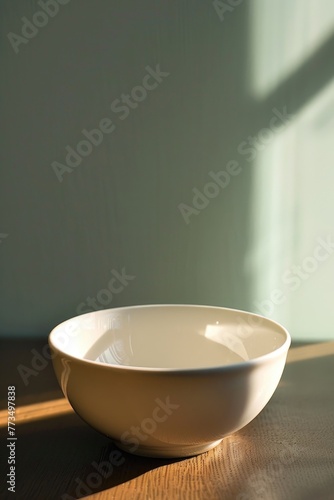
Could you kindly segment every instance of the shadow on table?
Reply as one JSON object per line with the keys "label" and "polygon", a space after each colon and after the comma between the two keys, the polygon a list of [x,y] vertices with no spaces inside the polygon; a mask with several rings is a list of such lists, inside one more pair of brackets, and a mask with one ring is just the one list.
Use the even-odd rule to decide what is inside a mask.
{"label": "shadow on table", "polygon": [[[51,362],[44,362],[38,371],[33,361],[38,353],[43,352],[45,341],[8,342],[6,350],[0,354],[6,375],[5,382],[16,387],[16,407],[21,413],[21,417],[17,412],[16,431],[17,440],[16,453],[16,498],[43,500],[63,499],[68,500],[80,498],[110,489],[123,484],[127,490],[126,483],[148,472],[170,464],[179,462],[185,459],[161,459],[138,457],[119,450],[109,439],[91,428],[66,406],[54,374]],[[7,438],[6,401],[3,399],[3,409],[0,418],[0,437]],[[36,372],[24,380],[16,368],[23,365],[29,369],[33,368]],[[7,485],[2,482],[0,486],[0,499],[13,498],[12,493],[8,492]],[[199,405],[198,412],[207,423],[207,409]],[[192,468],[186,475],[193,481],[193,473]],[[246,404],[246,397],[240,397],[240,405]],[[247,386],[242,388],[247,396]],[[197,403],[195,392],[193,404]],[[110,461],[111,456],[114,460],[114,466]],[[216,457],[212,452],[210,457]]]}
{"label": "shadow on table", "polygon": [[321,487],[314,488],[310,488],[309,492],[304,494],[302,498],[299,499],[302,500],[333,500],[334,496],[334,479],[330,482],[329,482]]}
{"label": "shadow on table", "polygon": [[306,346],[298,346],[290,351],[289,358],[281,381],[274,395],[268,404],[255,420],[238,433],[249,438],[249,444],[255,456],[240,493],[240,498],[275,498],[282,500],[289,498],[296,500],[334,500],[334,463],[333,459],[334,413],[333,381],[334,369],[334,343],[315,344],[310,349]]}
{"label": "shadow on table", "polygon": [[[173,462],[173,460],[150,459],[133,456],[118,450],[111,440],[95,431],[86,424],[74,413],[62,405],[63,396],[57,382],[50,360],[45,359],[43,364],[42,354],[47,340],[33,339],[16,339],[5,342],[0,353],[1,367],[5,375],[3,382],[16,387],[16,407],[26,414],[16,419],[16,454],[15,458],[16,488],[16,498],[31,498],[35,500],[80,498],[92,493],[96,493],[130,480],[150,470]],[[2,398],[0,414],[0,442],[5,443],[7,439],[7,400]],[[8,491],[6,481],[0,481],[0,499],[13,498],[13,493]],[[115,467],[108,461],[113,451],[121,464]],[[94,467],[94,462],[98,466],[104,464],[100,471]],[[5,390],[0,394],[4,398]]]}
{"label": "shadow on table", "polygon": [[[16,430],[17,439],[16,494],[18,498],[34,498],[34,500],[79,498],[111,488],[161,466],[178,461],[178,459],[171,460],[147,458],[134,456],[120,450],[113,444],[111,440],[88,427],[74,412],[56,417],[20,424]],[[1,499],[12,498],[6,488],[7,497],[2,491]],[[7,430],[1,429],[1,439]]]}
{"label": "shadow on table", "polygon": [[[277,498],[286,491],[298,493],[293,497],[297,500],[332,499],[334,472],[332,462],[332,447],[334,402],[332,386],[334,362],[334,347],[319,344],[310,351],[302,347],[292,352],[284,372],[282,382],[268,405],[255,420],[234,436],[245,439],[235,456],[233,451],[234,439],[227,438],[220,447],[207,455],[206,464],[216,463],[212,469],[207,465],[205,479],[206,484],[214,484],[217,498],[231,499],[254,494],[268,483],[269,493],[273,487]],[[150,471],[178,461],[137,457],[118,450],[109,439],[90,428],[74,413],[65,409],[64,413],[18,422],[17,430],[16,497],[38,500],[55,499],[71,500],[104,491],[127,482]],[[42,376],[35,379],[26,390],[34,389],[35,395],[29,402],[27,393],[27,403],[34,403],[38,392],[38,401],[45,401],[47,393],[43,393],[44,383],[39,388],[39,381],[49,372],[46,368]],[[7,490],[7,486],[3,485],[0,498],[4,499],[14,497]],[[109,468],[111,456],[118,457],[118,465]],[[193,478],[193,470],[185,468],[184,475]],[[7,426],[0,429],[2,437],[7,437]],[[227,463],[219,453],[225,453],[230,459]],[[217,463],[221,472],[217,477]],[[240,470],[245,472],[241,480]]]}

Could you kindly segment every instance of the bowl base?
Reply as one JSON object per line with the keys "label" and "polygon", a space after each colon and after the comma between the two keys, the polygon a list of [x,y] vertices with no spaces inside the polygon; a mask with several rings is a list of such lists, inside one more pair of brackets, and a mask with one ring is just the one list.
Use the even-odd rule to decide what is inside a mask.
{"label": "bowl base", "polygon": [[198,455],[208,451],[215,447],[221,443],[222,439],[219,440],[199,445],[174,445],[157,447],[153,446],[138,445],[134,450],[133,444],[127,445],[119,441],[114,440],[114,441],[118,448],[128,453],[139,456],[157,458],[175,458],[188,457]]}

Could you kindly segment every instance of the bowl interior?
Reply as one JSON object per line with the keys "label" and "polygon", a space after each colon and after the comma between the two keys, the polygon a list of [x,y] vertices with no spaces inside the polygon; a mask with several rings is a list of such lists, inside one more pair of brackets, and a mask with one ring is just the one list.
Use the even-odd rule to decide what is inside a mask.
{"label": "bowl interior", "polygon": [[155,305],[157,306],[139,306],[109,309],[90,313],[70,319],[61,324],[51,332],[50,341],[57,349],[78,358],[107,364],[137,367],[175,369],[201,368],[228,365],[250,360],[277,350],[289,341],[289,335],[282,326],[266,318],[241,311],[207,306]]}

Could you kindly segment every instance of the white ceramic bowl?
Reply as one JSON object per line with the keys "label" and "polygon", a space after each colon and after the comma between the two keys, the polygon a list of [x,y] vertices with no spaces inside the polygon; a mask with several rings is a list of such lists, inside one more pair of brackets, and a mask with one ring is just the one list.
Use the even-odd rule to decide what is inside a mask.
{"label": "white ceramic bowl", "polygon": [[109,309],[90,313],[67,320],[54,328],[49,337],[55,372],[64,394],[80,417],[93,427],[111,438],[119,448],[138,455],[161,457],[176,457],[196,455],[214,447],[226,436],[247,425],[265,406],[275,391],[282,374],[291,340],[287,331],[275,322],[254,314],[225,308],[193,305],[149,305]]}

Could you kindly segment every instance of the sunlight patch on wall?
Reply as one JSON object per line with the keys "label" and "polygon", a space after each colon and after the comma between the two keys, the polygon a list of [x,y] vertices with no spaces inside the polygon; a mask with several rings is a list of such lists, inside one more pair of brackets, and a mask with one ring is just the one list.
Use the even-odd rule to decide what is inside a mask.
{"label": "sunlight patch on wall", "polygon": [[250,4],[250,32],[251,36],[250,43],[251,49],[250,76],[252,93],[256,99],[264,99],[282,82],[301,66],[330,36],[333,32],[334,24],[334,2],[330,0],[322,0],[318,2],[310,0],[281,0],[277,2],[270,2],[266,0],[253,0]]}
{"label": "sunlight patch on wall", "polygon": [[251,310],[283,322],[295,338],[314,339],[334,338],[333,328],[334,318],[334,199],[333,195],[334,177],[333,160],[334,114],[334,79],[306,105],[282,132],[275,135],[271,143],[259,153],[253,165],[252,214],[252,238],[251,249],[246,260],[246,265],[253,282]]}
{"label": "sunlight patch on wall", "polygon": [[282,289],[281,277],[282,269],[287,266],[292,252],[294,219],[296,215],[295,184],[295,167],[294,150],[296,130],[293,121],[288,127],[275,135],[271,143],[267,145],[265,149],[259,153],[252,167],[253,173],[251,218],[252,224],[251,232],[252,240],[246,260],[247,273],[251,276],[252,290],[251,294],[252,298],[251,309],[255,312],[277,319],[286,320],[286,314],[282,317],[282,312],[286,310],[274,302],[280,302],[278,290]]}

